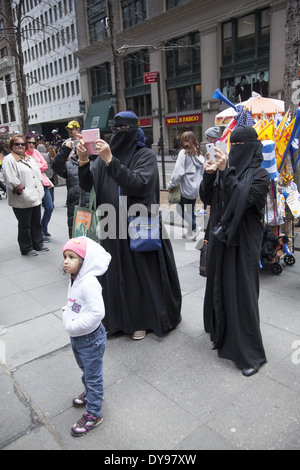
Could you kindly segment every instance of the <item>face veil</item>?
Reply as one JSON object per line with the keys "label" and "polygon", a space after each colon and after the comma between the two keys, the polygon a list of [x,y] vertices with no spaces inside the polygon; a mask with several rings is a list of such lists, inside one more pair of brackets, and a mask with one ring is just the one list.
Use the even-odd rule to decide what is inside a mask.
{"label": "face veil", "polygon": [[118,113],[114,118],[114,121],[110,145],[113,156],[120,160],[123,165],[128,166],[135,152],[137,147],[138,135],[138,119],[136,115],[132,112],[128,111]]}
{"label": "face veil", "polygon": [[229,157],[229,167],[235,167],[235,174],[238,179],[249,168],[259,167],[263,161],[262,150],[262,144],[257,138],[257,133],[252,127],[243,125],[235,129],[232,133],[230,138],[231,146]]}

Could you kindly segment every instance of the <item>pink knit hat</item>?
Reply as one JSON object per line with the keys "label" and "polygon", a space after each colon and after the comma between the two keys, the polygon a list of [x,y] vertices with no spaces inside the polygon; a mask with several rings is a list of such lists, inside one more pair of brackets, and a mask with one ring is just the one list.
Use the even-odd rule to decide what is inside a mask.
{"label": "pink knit hat", "polygon": [[84,259],[86,255],[87,245],[87,238],[82,236],[79,237],[70,239],[62,248],[63,254],[66,250],[70,250],[74,252],[79,256]]}

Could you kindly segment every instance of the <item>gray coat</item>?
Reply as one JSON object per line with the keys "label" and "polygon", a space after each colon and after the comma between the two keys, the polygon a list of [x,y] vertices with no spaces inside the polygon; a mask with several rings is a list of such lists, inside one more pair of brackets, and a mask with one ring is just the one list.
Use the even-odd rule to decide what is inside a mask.
{"label": "gray coat", "polygon": [[190,156],[182,149],[179,153],[173,173],[171,178],[168,184],[168,189],[170,189],[180,185],[181,195],[186,198],[191,200],[196,199],[199,195],[199,190],[203,175],[203,169],[204,169],[201,157],[203,156]]}

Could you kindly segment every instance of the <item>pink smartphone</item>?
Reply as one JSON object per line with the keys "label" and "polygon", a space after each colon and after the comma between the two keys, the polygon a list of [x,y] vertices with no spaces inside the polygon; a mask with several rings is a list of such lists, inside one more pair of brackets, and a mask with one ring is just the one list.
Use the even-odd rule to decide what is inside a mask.
{"label": "pink smartphone", "polygon": [[85,144],[86,149],[88,154],[91,155],[95,154],[95,144],[96,140],[100,139],[100,131],[97,127],[96,129],[92,129],[82,130],[81,135],[82,133],[82,138]]}

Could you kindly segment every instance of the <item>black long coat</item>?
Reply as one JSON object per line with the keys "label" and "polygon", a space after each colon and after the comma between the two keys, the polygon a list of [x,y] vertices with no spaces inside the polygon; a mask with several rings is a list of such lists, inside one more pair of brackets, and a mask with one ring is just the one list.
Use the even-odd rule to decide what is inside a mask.
{"label": "black long coat", "polygon": [[[112,256],[112,261],[106,274],[99,279],[102,285],[106,312],[103,322],[109,335],[113,334],[119,331],[130,334],[139,329],[151,330],[160,336],[176,326],[181,320],[181,291],[171,243],[168,239],[162,239],[162,250],[154,252],[135,253],[130,250],[128,238],[119,237],[119,185],[124,196],[128,197],[128,210],[133,204],[140,203],[150,209],[151,204],[159,204],[160,191],[156,156],[152,150],[144,147],[136,151],[128,166],[121,165],[119,160],[113,157],[108,168],[99,157],[92,163],[79,167],[79,178],[81,187],[88,192],[94,183],[97,196],[97,206],[104,204],[111,204],[116,210],[116,237],[102,239],[102,245]],[[120,211],[124,210],[126,215],[126,209],[121,206]]]}
{"label": "black long coat", "polygon": [[203,202],[211,206],[208,258],[208,272],[204,304],[204,330],[210,334],[220,357],[232,360],[239,368],[245,368],[259,366],[266,362],[266,358],[261,336],[258,304],[259,290],[259,260],[263,233],[262,214],[269,186],[269,176],[266,170],[260,167],[255,169],[251,186],[246,203],[238,228],[235,241],[231,246],[227,246],[212,235],[211,230],[220,219],[232,195],[230,188],[234,188],[235,177],[232,172],[228,179],[229,184],[224,183],[224,172],[211,174],[205,172],[200,188],[200,197]]}

